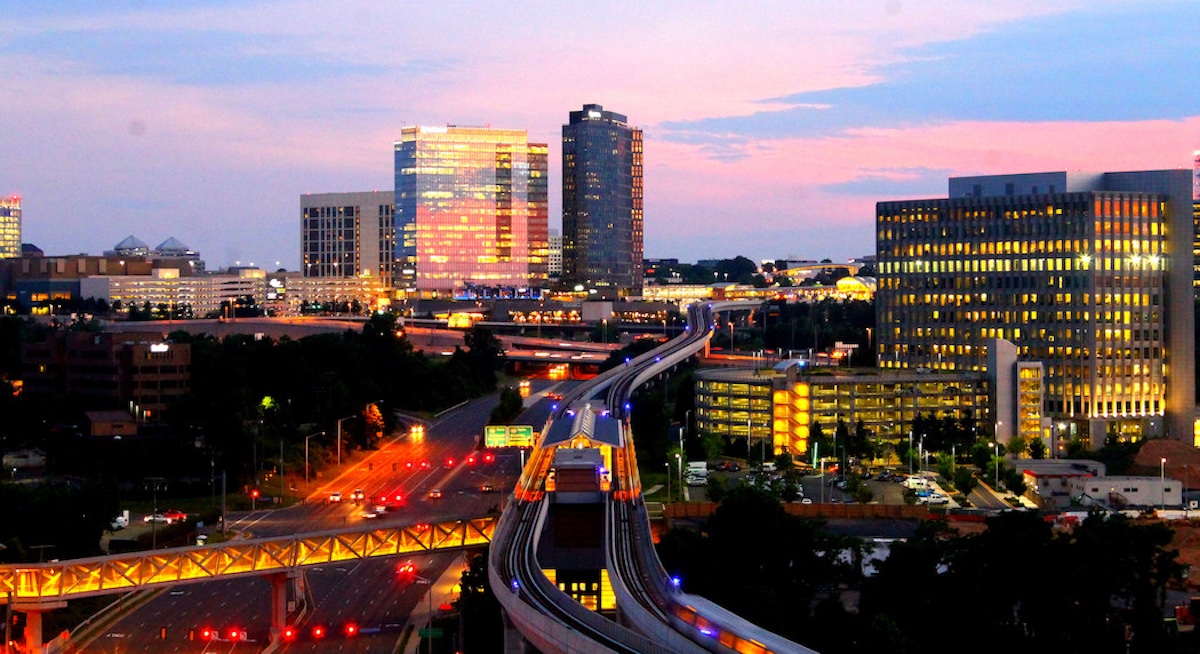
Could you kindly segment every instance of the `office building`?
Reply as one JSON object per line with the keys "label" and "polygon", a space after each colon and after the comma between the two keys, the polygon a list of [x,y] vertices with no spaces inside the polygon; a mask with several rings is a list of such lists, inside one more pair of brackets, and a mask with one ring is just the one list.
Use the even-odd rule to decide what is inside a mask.
{"label": "office building", "polygon": [[581,284],[608,297],[638,295],[642,286],[643,233],[642,130],[628,125],[625,116],[604,109],[599,105],[590,104],[569,114],[569,123],[562,128],[563,178],[562,182],[563,212],[563,279],[570,284]]}
{"label": "office building", "polygon": [[82,409],[128,411],[139,423],[160,421],[171,405],[190,393],[190,344],[170,343],[161,332],[94,333],[54,331],[45,333],[42,339],[25,343],[22,348],[24,391],[31,395],[48,397],[69,396],[76,399]]}
{"label": "office building", "polygon": [[560,230],[549,229],[548,250],[548,274],[551,279],[557,279],[561,278],[563,270],[563,261],[562,252],[563,240]]}
{"label": "office building", "polygon": [[395,234],[393,223],[394,192],[389,191],[307,194],[300,196],[301,226],[301,271],[306,278],[377,278],[385,286],[391,286],[393,281]]}
{"label": "office building", "polygon": [[472,297],[475,293],[522,296],[544,287],[548,278],[548,227],[547,144],[529,143],[525,130],[451,126],[443,127],[405,127],[395,145],[395,243],[396,287],[406,295],[422,297]]}
{"label": "office building", "polygon": [[21,206],[20,197],[16,194],[5,197],[0,197],[0,258],[14,258],[21,255]]}
{"label": "office building", "polygon": [[[1192,269],[1193,208],[1189,170],[1072,174],[1065,172],[950,178],[948,198],[877,203],[878,288],[876,293],[878,364],[885,369],[985,370],[991,339],[1002,338],[1016,344],[1015,360],[1043,363],[1042,371],[1013,371],[1013,375],[1045,375],[1035,382],[1044,387],[1044,430],[1060,425],[1059,439],[1079,438],[1098,448],[1109,436],[1130,439],[1161,435],[1192,442],[1195,406]],[[1001,441],[1012,437],[1017,427],[1000,417],[992,427]],[[1026,401],[1014,396],[1014,406]]]}

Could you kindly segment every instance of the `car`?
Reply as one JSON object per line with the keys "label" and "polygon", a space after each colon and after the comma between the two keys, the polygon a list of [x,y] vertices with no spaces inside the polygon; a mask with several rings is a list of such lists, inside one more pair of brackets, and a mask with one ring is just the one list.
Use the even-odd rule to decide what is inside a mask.
{"label": "car", "polygon": [[176,522],[181,522],[186,520],[187,514],[177,510],[171,509],[165,511],[144,516],[143,521],[146,523],[159,523],[172,524]]}
{"label": "car", "polygon": [[377,518],[379,514],[373,509],[367,509],[362,512],[361,515],[364,519],[373,519]]}
{"label": "car", "polygon": [[495,491],[493,484],[489,483],[485,483],[480,486],[480,491],[484,493],[490,493]]}
{"label": "car", "polygon": [[546,394],[546,398],[552,400],[559,400],[563,399],[563,395],[559,393],[555,392],[549,392]]}
{"label": "car", "polygon": [[440,488],[434,488],[429,491],[428,496],[431,499],[438,499],[442,498],[442,492]]}
{"label": "car", "polygon": [[686,484],[689,486],[702,486],[707,484],[707,480],[703,477],[697,476],[688,476],[686,479]]}
{"label": "car", "polygon": [[361,489],[355,489],[351,495],[352,500],[357,501],[362,501],[365,497],[365,491]]}
{"label": "car", "polygon": [[334,491],[330,493],[328,497],[328,502],[333,503],[340,503],[343,498],[341,492]]}
{"label": "car", "polygon": [[377,514],[382,514],[386,513],[388,509],[385,504],[379,503],[374,506],[374,512]]}
{"label": "car", "polygon": [[813,504],[813,502],[811,498],[810,498],[805,497],[800,500],[800,503],[805,505],[809,505]]}

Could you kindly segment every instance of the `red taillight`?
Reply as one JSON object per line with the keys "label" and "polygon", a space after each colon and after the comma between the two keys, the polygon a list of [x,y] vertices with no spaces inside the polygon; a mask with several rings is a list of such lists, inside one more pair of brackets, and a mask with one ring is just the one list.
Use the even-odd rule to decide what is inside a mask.
{"label": "red taillight", "polygon": [[405,465],[406,469],[410,469],[411,470],[413,466],[413,464],[410,460],[409,462],[406,462]]}
{"label": "red taillight", "polygon": [[245,632],[242,631],[236,628],[231,628],[228,633],[228,640],[232,641],[245,640]]}
{"label": "red taillight", "polygon": [[312,632],[313,637],[317,639],[323,638],[325,635],[325,631],[324,627],[320,626],[315,626],[317,627],[313,627]]}
{"label": "red taillight", "polygon": [[294,640],[296,636],[296,632],[294,628],[289,626],[284,628],[283,631],[282,636],[284,640],[289,641]]}
{"label": "red taillight", "polygon": [[209,628],[205,628],[201,630],[201,638],[206,641],[212,640],[214,638],[215,634],[214,630]]}
{"label": "red taillight", "polygon": [[353,636],[357,634],[358,629],[356,625],[351,623],[345,625],[344,631],[347,636]]}
{"label": "red taillight", "polygon": [[494,456],[490,453],[486,454],[484,458],[485,462],[491,462],[494,460]]}
{"label": "red taillight", "polygon": [[468,457],[467,461],[469,465],[474,465],[476,462],[476,457],[472,455]]}
{"label": "red taillight", "polygon": [[449,467],[453,467],[454,465],[454,459],[450,458],[449,457],[446,461],[446,466]]}

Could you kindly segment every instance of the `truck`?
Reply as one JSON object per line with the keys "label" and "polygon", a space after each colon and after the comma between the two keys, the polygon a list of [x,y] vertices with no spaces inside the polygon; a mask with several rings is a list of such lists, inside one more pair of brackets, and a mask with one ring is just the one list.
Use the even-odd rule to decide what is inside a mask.
{"label": "truck", "polygon": [[688,485],[703,485],[707,483],[708,477],[708,468],[706,460],[697,462],[688,462],[686,472]]}

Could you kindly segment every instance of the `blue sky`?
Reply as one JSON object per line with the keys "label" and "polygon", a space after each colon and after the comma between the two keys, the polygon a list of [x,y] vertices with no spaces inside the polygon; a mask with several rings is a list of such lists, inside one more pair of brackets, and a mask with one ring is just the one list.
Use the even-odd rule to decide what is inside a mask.
{"label": "blue sky", "polygon": [[153,245],[173,235],[202,253],[212,268],[240,262],[298,267],[300,193],[390,189],[392,143],[404,125],[477,124],[529,129],[531,139],[551,144],[551,228],[559,224],[558,138],[569,111],[591,102],[624,114],[645,130],[646,255],[687,260],[731,256],[845,259],[873,252],[873,210],[875,201],[945,194],[947,176],[1046,170],[1108,170],[1187,167],[1200,140],[1200,88],[1192,75],[1200,53],[1200,9],[1193,1],[911,2],[905,0],[605,3],[450,1],[440,3],[290,0],[238,2],[172,2],[14,3],[0,14],[0,192],[24,198],[24,238],[52,254],[104,251],[131,233]]}

